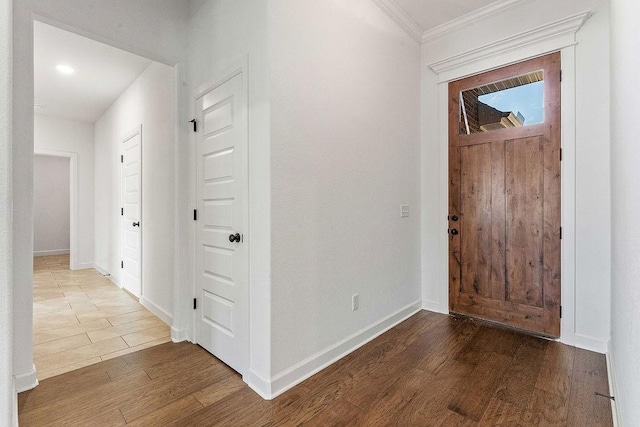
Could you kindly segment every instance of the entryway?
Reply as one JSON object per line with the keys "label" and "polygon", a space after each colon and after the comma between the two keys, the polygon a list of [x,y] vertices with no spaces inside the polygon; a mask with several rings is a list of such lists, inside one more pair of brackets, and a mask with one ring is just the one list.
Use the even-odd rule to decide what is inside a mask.
{"label": "entryway", "polygon": [[451,311],[490,320],[553,337],[560,336],[560,251],[561,247],[560,182],[561,160],[560,137],[560,53],[555,53],[453,82],[449,86],[449,286]]}

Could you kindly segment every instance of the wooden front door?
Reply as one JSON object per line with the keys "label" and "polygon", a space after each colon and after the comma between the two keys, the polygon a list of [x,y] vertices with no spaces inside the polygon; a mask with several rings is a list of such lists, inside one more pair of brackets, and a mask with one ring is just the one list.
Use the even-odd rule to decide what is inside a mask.
{"label": "wooden front door", "polygon": [[449,83],[449,277],[450,311],[498,322],[553,337],[560,336],[560,241],[561,237],[560,162],[560,53],[549,55]]}

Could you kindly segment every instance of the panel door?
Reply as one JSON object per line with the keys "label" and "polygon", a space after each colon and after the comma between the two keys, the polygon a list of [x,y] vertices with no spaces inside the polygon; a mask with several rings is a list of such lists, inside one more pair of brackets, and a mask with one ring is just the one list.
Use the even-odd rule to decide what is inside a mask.
{"label": "panel door", "polygon": [[451,311],[481,318],[555,337],[560,336],[560,207],[560,54],[556,53],[469,78],[450,83],[449,136],[449,274]]}
{"label": "panel door", "polygon": [[124,140],[122,147],[121,182],[122,212],[121,218],[122,286],[129,292],[139,298],[142,292],[141,281],[141,211],[142,193],[141,180],[141,133],[139,131],[132,136]]}
{"label": "panel door", "polygon": [[232,78],[203,92],[196,99],[197,122],[197,187],[198,207],[197,230],[197,340],[199,344],[238,372],[244,374],[248,367],[248,319],[249,313],[248,292],[247,201],[247,133],[246,104],[243,87],[243,74],[237,74]]}

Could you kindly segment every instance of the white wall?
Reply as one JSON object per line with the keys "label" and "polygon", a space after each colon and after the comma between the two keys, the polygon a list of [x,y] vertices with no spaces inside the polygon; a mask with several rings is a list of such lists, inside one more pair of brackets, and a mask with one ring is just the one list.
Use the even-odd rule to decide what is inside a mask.
{"label": "white wall", "polygon": [[76,260],[78,268],[89,268],[93,265],[94,257],[94,126],[90,123],[64,119],[36,114],[34,118],[34,149],[61,152],[66,154],[74,152],[77,156],[77,232],[77,249]]}
{"label": "white wall", "polygon": [[[271,80],[272,268],[272,369],[274,378],[279,378],[298,368],[304,375],[343,341],[365,331],[352,345],[359,345],[373,333],[381,320],[420,305],[420,47],[370,0],[328,1],[273,0],[269,4],[269,47]],[[351,311],[352,294],[360,295],[360,310]],[[410,218],[400,218],[401,203],[410,205]]]}
{"label": "white wall", "polygon": [[142,243],[142,303],[150,304],[150,309],[168,323],[172,322],[172,301],[174,278],[173,252],[174,226],[174,147],[175,141],[174,126],[175,120],[174,69],[168,66],[153,62],[122,94],[95,124],[95,220],[98,225],[95,230],[95,262],[103,271],[108,272],[116,283],[120,283],[121,244],[120,240],[121,176],[120,156],[122,148],[122,140],[142,124],[142,216],[141,221]]}
{"label": "white wall", "polygon": [[[88,2],[81,0],[23,0],[15,4],[13,16],[13,71],[12,168],[14,218],[12,230],[13,251],[14,307],[13,342],[13,360],[17,389],[26,389],[37,384],[32,358],[32,284],[33,222],[33,40],[33,17],[65,29],[155,60],[169,64],[183,63],[186,52],[186,22],[187,12],[184,0],[138,0],[133,8],[129,0],[115,0],[107,2]],[[178,110],[179,117],[184,119],[184,111]],[[186,132],[187,127],[186,120],[181,131]],[[181,93],[183,87],[177,86],[176,90]],[[169,206],[175,207],[173,199]],[[172,136],[177,136],[172,128]]]}
{"label": "white wall", "polygon": [[[270,378],[271,372],[271,311],[270,304],[271,292],[270,221],[271,209],[269,115],[269,91],[267,49],[267,21],[266,2],[262,0],[223,0],[205,1],[191,1],[189,28],[189,67],[190,95],[184,100],[189,106],[193,115],[194,102],[192,94],[198,87],[210,81],[222,71],[248,57],[249,115],[249,182],[250,192],[249,231],[245,234],[250,253],[250,375],[255,379]],[[195,249],[195,226],[193,220],[184,230],[184,236],[189,236],[188,240],[180,241],[185,249],[179,255],[182,264],[189,267],[187,278],[183,283],[183,293],[195,296],[193,284],[194,258],[187,256]],[[182,150],[180,154],[182,165],[191,170],[188,181],[181,184],[181,188],[191,188],[190,197],[182,200],[182,215],[188,217],[195,204],[195,151]]]}
{"label": "white wall", "polygon": [[34,160],[34,256],[38,256],[69,253],[70,243],[70,158],[35,155]]}
{"label": "white wall", "polygon": [[11,156],[12,124],[12,72],[11,68],[12,48],[12,2],[1,2],[0,7],[0,58],[4,58],[0,62],[0,348],[4,349],[0,362],[0,425],[17,425],[17,409],[13,375],[13,304],[12,260],[12,160]]}
{"label": "white wall", "polygon": [[611,126],[612,216],[612,330],[611,362],[614,367],[617,386],[616,403],[621,425],[632,426],[640,424],[640,324],[640,255],[640,224],[637,219],[640,208],[640,195],[638,191],[640,154],[636,126],[630,125],[629,118],[640,116],[640,107],[636,95],[640,90],[637,76],[640,69],[640,30],[636,20],[640,13],[640,3],[633,0],[613,0],[611,4],[612,78]]}
{"label": "white wall", "polygon": [[[563,341],[602,352],[606,351],[610,321],[610,209],[608,203],[610,193],[609,178],[609,122],[608,3],[603,0],[575,0],[560,2],[549,0],[536,0],[518,8],[465,27],[424,44],[422,48],[422,118],[422,162],[423,244],[422,258],[423,280],[423,297],[428,308],[443,311],[448,311],[447,296],[446,243],[440,243],[446,226],[446,208],[434,209],[435,205],[446,206],[446,178],[440,173],[446,170],[446,145],[440,146],[443,134],[446,141],[446,112],[441,109],[442,101],[439,90],[437,76],[428,68],[429,64],[442,60],[590,9],[594,13],[578,32],[575,50],[575,75],[567,78],[575,84],[575,95],[564,91],[563,96],[576,96],[562,105],[571,105],[575,102],[575,127],[563,122],[563,136],[576,134],[575,154],[565,149],[563,164],[564,190],[571,180],[575,180],[575,200],[566,191],[563,195],[564,230],[575,238],[575,266],[563,257],[563,280],[569,280],[575,275],[574,300],[564,307],[564,322],[573,322],[569,332],[563,327]],[[575,217],[567,219],[569,206],[575,207]],[[564,240],[563,256],[567,254],[568,239]],[[567,176],[574,167],[574,177]]]}

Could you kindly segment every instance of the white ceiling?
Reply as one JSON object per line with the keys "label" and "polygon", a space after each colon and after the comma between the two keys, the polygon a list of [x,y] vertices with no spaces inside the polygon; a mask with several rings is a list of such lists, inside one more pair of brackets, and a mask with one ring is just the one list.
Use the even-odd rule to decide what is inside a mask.
{"label": "white ceiling", "polygon": [[496,0],[395,0],[396,2],[412,20],[420,26],[423,31],[429,30],[494,2]]}
{"label": "white ceiling", "polygon": [[[34,22],[34,103],[46,107],[36,109],[36,113],[93,123],[98,120],[124,90],[147,68],[151,61],[133,54],[39,22]],[[70,75],[63,75],[55,68],[60,63],[71,67],[76,71]]]}

